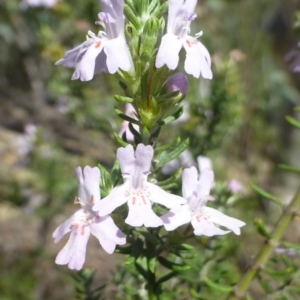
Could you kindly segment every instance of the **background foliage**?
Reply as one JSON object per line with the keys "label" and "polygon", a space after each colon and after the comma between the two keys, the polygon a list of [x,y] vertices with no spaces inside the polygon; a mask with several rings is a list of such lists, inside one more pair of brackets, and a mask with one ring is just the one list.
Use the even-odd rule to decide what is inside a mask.
{"label": "background foliage", "polygon": [[[116,78],[105,74],[97,75],[90,84],[70,80],[73,70],[54,66],[55,62],[63,56],[65,51],[82,42],[88,30],[98,31],[94,22],[100,9],[98,1],[60,0],[52,9],[43,7],[20,9],[20,0],[0,0],[0,157],[1,161],[0,174],[0,300],[29,299],[80,299],[80,290],[91,291],[107,282],[106,286],[91,294],[89,300],[101,293],[104,299],[146,299],[140,273],[135,273],[130,262],[124,263],[124,258],[117,254],[110,256],[102,252],[96,241],[90,241],[86,266],[97,269],[92,282],[92,272],[82,272],[73,280],[67,268],[54,266],[54,258],[62,244],[54,245],[51,236],[53,229],[75,209],[71,204],[76,194],[75,166],[100,163],[110,169],[113,163],[117,146],[112,133],[118,132],[121,124],[114,114],[115,103],[113,95],[122,93]],[[285,0],[242,1],[234,0],[203,0],[198,5],[194,31],[204,30],[202,40],[212,54],[214,79],[210,82],[189,77],[189,89],[186,99],[189,103],[189,121],[163,128],[159,144],[170,142],[180,133],[182,139],[190,137],[190,149],[195,160],[200,155],[212,157],[217,181],[214,192],[218,200],[214,205],[230,210],[231,214],[246,222],[240,238],[230,235],[211,239],[200,237],[190,240],[193,246],[177,263],[188,262],[189,270],[172,270],[179,274],[165,284],[164,299],[224,299],[229,286],[236,283],[264,241],[260,220],[264,220],[266,231],[276,222],[280,214],[280,208],[249,187],[251,182],[276,195],[284,202],[288,202],[298,185],[298,175],[282,171],[277,166],[284,163],[299,167],[299,134],[285,119],[286,114],[298,118],[293,108],[299,104],[300,76],[290,71],[284,56],[298,44],[296,11],[300,6],[299,1]],[[251,285],[250,294],[254,299],[298,299],[299,293],[299,248],[292,251],[290,244],[285,244],[283,253],[278,252],[268,263],[266,271]],[[299,219],[295,219],[285,238],[290,243],[299,244]],[[227,190],[227,183],[233,179],[239,180],[246,189],[235,196]],[[287,268],[293,268],[282,276],[271,274],[272,270],[285,272]],[[167,269],[160,269],[161,275],[167,274]],[[117,104],[119,109],[124,109],[123,105]]]}

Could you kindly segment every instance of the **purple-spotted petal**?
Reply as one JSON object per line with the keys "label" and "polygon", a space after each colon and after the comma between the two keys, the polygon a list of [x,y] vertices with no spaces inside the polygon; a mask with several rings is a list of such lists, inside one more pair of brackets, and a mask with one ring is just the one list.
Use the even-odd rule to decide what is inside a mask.
{"label": "purple-spotted petal", "polygon": [[83,210],[81,209],[72,215],[72,216],[59,226],[56,229],[53,233],[52,236],[55,240],[54,241],[55,243],[59,242],[64,235],[71,231],[73,227],[73,222],[77,219],[81,217],[79,216],[83,214]]}
{"label": "purple-spotted petal", "polygon": [[91,233],[98,239],[100,243],[103,248],[107,253],[111,254],[114,252],[116,245],[124,245],[126,242],[126,238],[125,236],[119,229],[115,224],[113,220],[110,216],[105,216],[107,217],[95,217],[92,224],[90,226]]}
{"label": "purple-spotted petal", "polygon": [[163,223],[161,219],[153,212],[151,205],[149,201],[145,201],[143,204],[143,202],[132,204],[134,203],[128,203],[129,207],[129,210],[127,218],[125,220],[126,223],[130,225],[135,227],[139,227],[144,225],[146,227],[157,227],[162,225]]}
{"label": "purple-spotted petal", "polygon": [[57,264],[62,265],[68,264],[68,267],[71,269],[80,270],[85,262],[86,248],[87,242],[90,235],[90,231],[89,227],[81,224],[72,230],[69,240],[62,250],[58,254],[55,261]]}
{"label": "purple-spotted petal", "polygon": [[126,198],[125,194],[127,187],[126,183],[122,185],[114,188],[107,197],[104,198],[94,205],[93,208],[94,211],[98,211],[99,216],[105,216],[110,214],[113,210],[127,202],[127,198]]}
{"label": "purple-spotted petal", "polygon": [[206,48],[199,41],[194,38],[190,37],[186,37],[188,38],[184,41],[183,45],[186,51],[186,58],[184,67],[186,72],[189,74],[193,75],[194,77],[199,78],[201,74],[203,76],[201,77],[208,79],[212,79],[211,64],[210,56]]}
{"label": "purple-spotted petal", "polygon": [[178,66],[179,58],[179,53],[181,49],[183,44],[182,39],[179,38],[175,35],[171,33],[167,33],[169,34],[164,35],[161,42],[156,59],[156,67],[159,68],[166,64],[169,69],[173,70]]}
{"label": "purple-spotted petal", "polygon": [[95,42],[89,47],[84,55],[77,65],[74,73],[72,77],[72,80],[80,79],[82,81],[88,81],[92,79],[94,75],[95,69],[96,59],[97,57],[103,49],[104,43],[106,42],[102,41],[99,41]]}

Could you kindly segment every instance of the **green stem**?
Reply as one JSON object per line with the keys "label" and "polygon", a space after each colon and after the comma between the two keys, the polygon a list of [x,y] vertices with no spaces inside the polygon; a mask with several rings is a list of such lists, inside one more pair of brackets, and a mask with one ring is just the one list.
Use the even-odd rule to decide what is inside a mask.
{"label": "green stem", "polygon": [[268,260],[274,249],[278,244],[282,238],[290,224],[300,208],[300,189],[299,187],[294,197],[288,206],[286,207],[272,232],[272,238],[268,239],[255,258],[252,264],[237,284],[234,290],[228,295],[227,300],[239,299],[243,297],[248,289],[251,283],[254,279],[259,271],[265,264]]}

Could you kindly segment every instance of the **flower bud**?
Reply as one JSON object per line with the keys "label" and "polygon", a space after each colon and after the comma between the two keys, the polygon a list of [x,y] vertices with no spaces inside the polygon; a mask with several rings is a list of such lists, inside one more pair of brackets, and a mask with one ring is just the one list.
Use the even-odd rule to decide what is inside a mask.
{"label": "flower bud", "polygon": [[168,92],[171,93],[176,91],[180,91],[182,93],[180,94],[186,95],[188,87],[188,82],[187,78],[184,74],[180,73],[176,73],[169,78],[166,85],[167,85]]}

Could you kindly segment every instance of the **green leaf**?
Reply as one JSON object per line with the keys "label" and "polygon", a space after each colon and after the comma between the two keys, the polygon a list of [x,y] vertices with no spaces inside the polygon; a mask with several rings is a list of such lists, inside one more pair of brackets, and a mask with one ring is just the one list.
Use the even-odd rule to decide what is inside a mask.
{"label": "green leaf", "polygon": [[167,268],[174,271],[185,271],[191,268],[190,267],[190,266],[185,264],[181,264],[170,261],[165,258],[159,255],[158,260],[161,264],[162,265]]}
{"label": "green leaf", "polygon": [[283,164],[279,164],[278,166],[280,169],[294,173],[300,174],[300,169],[290,166]]}
{"label": "green leaf", "polygon": [[130,246],[126,246],[124,247],[118,246],[115,251],[115,253],[125,254],[129,254],[132,253],[132,245],[128,245]]}
{"label": "green leaf", "polygon": [[181,106],[173,115],[168,117],[164,119],[159,123],[161,126],[166,125],[176,120],[182,115],[184,110],[183,106]]}
{"label": "green leaf", "polygon": [[148,272],[137,262],[135,262],[135,266],[138,272],[147,280],[148,280]]}
{"label": "green leaf", "polygon": [[123,103],[133,103],[133,99],[129,97],[119,96],[121,95],[115,95],[114,97],[116,101]]}
{"label": "green leaf", "polygon": [[158,182],[155,184],[166,190],[174,187],[178,187],[178,182],[181,176],[182,172],[182,168],[179,168],[173,175],[166,180]]}
{"label": "green leaf", "polygon": [[143,142],[142,141],[142,138],[139,132],[136,130],[135,129],[131,123],[129,123],[129,129],[134,136],[135,140],[139,143]]}
{"label": "green leaf", "polygon": [[296,271],[296,268],[292,267],[288,267],[287,269],[283,270],[273,270],[264,268],[260,269],[265,273],[273,276],[281,276],[290,274]]}
{"label": "green leaf", "polygon": [[265,225],[262,219],[258,218],[257,217],[254,221],[255,228],[256,228],[259,234],[269,239],[272,238],[272,235],[266,230]]}
{"label": "green leaf", "polygon": [[168,162],[178,157],[182,152],[188,148],[189,143],[189,139],[186,139],[186,140],[182,142],[172,151],[167,153],[168,152],[163,152],[159,154],[155,161],[156,165],[157,169],[158,168],[162,166]]}
{"label": "green leaf", "polygon": [[101,179],[100,183],[101,189],[100,189],[102,197],[105,197],[113,188],[113,184],[112,182],[110,173],[100,164],[98,164],[99,170],[100,168],[101,175]]}
{"label": "green leaf", "polygon": [[113,186],[117,186],[119,182],[122,177],[121,172],[120,165],[118,160],[116,160],[113,167],[111,171],[111,179],[113,183]]}
{"label": "green leaf", "polygon": [[231,286],[221,284],[217,283],[214,282],[209,279],[210,278],[204,277],[204,279],[203,279],[206,285],[215,290],[217,290],[223,292],[228,293],[233,291],[233,287]]}
{"label": "green leaf", "polygon": [[126,142],[120,137],[119,136],[117,133],[114,133],[114,137],[117,142],[120,146],[125,147],[128,145],[130,144]]}
{"label": "green leaf", "polygon": [[115,108],[115,111],[118,116],[124,120],[137,125],[140,126],[140,125],[139,121],[130,117],[126,115],[121,111],[119,109]]}
{"label": "green leaf", "polygon": [[162,277],[158,279],[157,284],[158,285],[159,285],[170,279],[174,277],[179,273],[175,271],[172,271],[168,273],[167,274],[162,276]]}
{"label": "green leaf", "polygon": [[156,155],[157,155],[161,152],[166,151],[170,151],[174,149],[179,145],[181,140],[180,137],[177,137],[172,143],[164,145],[164,146],[157,147],[155,150]]}
{"label": "green leaf", "polygon": [[282,242],[281,244],[286,247],[288,248],[292,248],[298,251],[300,251],[300,244],[295,244],[288,242]]}
{"label": "green leaf", "polygon": [[300,129],[300,122],[295,119],[294,118],[290,116],[286,116],[286,119],[290,124],[298,129]]}
{"label": "green leaf", "polygon": [[155,274],[156,262],[156,257],[152,257],[154,258],[149,259],[148,264],[148,268],[152,274]]}
{"label": "green leaf", "polygon": [[263,197],[268,199],[271,200],[277,204],[281,207],[285,206],[284,205],[280,199],[273,195],[267,192],[253,183],[250,184],[251,186],[254,190],[255,191]]}
{"label": "green leaf", "polygon": [[140,22],[136,16],[136,14],[129,5],[125,4],[124,5],[124,13],[129,22],[131,22],[136,29],[138,30],[142,27],[141,26]]}

